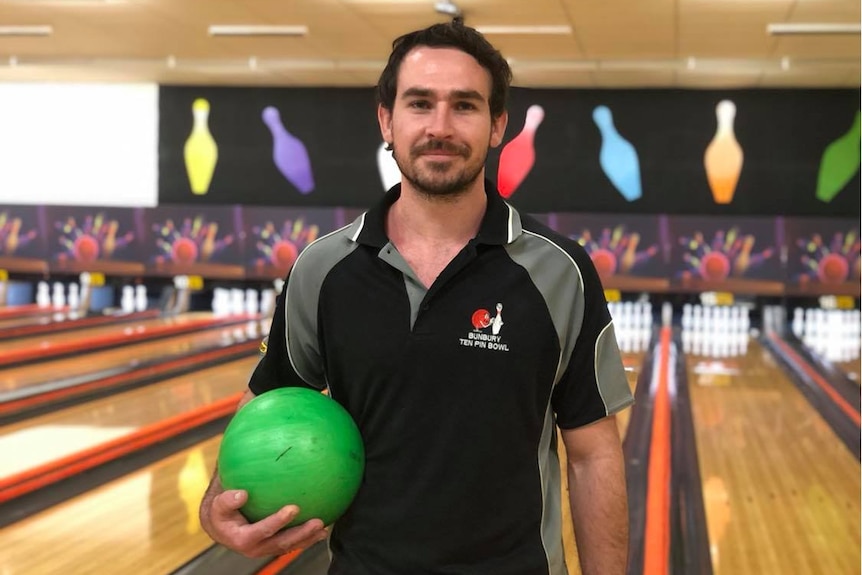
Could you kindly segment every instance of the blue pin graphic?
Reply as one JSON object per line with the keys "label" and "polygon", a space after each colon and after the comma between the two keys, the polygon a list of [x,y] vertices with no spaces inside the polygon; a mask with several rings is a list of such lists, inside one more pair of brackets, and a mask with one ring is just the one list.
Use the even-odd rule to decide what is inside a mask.
{"label": "blue pin graphic", "polygon": [[622,137],[615,128],[611,111],[605,106],[597,106],[593,112],[593,118],[602,136],[602,142],[599,159],[601,167],[610,181],[626,200],[630,202],[638,199],[642,196],[640,169],[638,156],[634,146]]}

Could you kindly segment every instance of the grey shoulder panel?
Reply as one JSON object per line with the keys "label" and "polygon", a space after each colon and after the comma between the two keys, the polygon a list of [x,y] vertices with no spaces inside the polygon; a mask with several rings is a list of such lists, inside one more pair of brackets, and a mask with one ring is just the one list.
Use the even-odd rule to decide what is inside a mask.
{"label": "grey shoulder panel", "polygon": [[295,372],[309,385],[321,389],[326,387],[323,360],[321,355],[318,334],[318,310],[321,288],[328,274],[336,265],[353,251],[358,245],[354,240],[361,229],[364,219],[364,215],[353,223],[318,239],[303,250],[295,262],[288,278],[285,294],[285,334],[288,358]]}
{"label": "grey shoulder panel", "polygon": [[505,247],[513,261],[525,269],[544,299],[556,330],[560,345],[561,355],[555,378],[555,384],[565,371],[567,366],[567,360],[572,354],[583,320],[585,306],[583,279],[579,268],[573,258],[561,247],[549,239],[532,231],[524,230],[521,236],[514,242]]}

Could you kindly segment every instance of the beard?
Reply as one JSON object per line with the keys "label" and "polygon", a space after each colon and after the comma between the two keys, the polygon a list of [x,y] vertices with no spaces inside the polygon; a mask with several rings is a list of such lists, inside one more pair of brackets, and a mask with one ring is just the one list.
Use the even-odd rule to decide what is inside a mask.
{"label": "beard", "polygon": [[[419,192],[432,197],[454,197],[466,191],[477,179],[483,170],[486,156],[474,158],[471,162],[472,150],[468,145],[459,145],[444,141],[433,140],[426,143],[412,147],[407,158],[400,154],[398,149],[393,148],[393,156],[404,178]],[[434,162],[420,160],[423,153],[441,151],[454,154],[452,161]],[[467,161],[464,166],[458,169],[454,168],[452,164],[459,156]]]}

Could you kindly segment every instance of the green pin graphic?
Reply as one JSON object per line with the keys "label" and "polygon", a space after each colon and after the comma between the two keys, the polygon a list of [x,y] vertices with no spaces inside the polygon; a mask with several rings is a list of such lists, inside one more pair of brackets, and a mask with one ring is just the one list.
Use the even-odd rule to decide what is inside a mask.
{"label": "green pin graphic", "polygon": [[820,165],[817,182],[816,197],[823,202],[831,202],[834,198],[846,185],[859,169],[860,165],[860,112],[857,110],[854,122],[849,131],[828,145],[824,151]]}

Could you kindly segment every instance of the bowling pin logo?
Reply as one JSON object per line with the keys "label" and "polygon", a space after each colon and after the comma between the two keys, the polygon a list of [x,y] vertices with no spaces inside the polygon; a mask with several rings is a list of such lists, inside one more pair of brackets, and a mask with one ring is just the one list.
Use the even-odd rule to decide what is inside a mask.
{"label": "bowling pin logo", "polygon": [[315,186],[310,159],[306,148],[302,141],[289,133],[283,124],[279,111],[275,107],[269,106],[264,109],[262,116],[264,122],[271,131],[273,139],[273,162],[277,168],[287,180],[303,194],[307,194],[313,191]]}
{"label": "bowling pin logo", "polygon": [[816,198],[827,203],[832,201],[838,193],[842,191],[860,168],[860,112],[857,110],[853,124],[849,131],[828,145],[823,152],[819,169],[816,192]]}
{"label": "bowling pin logo", "polygon": [[593,112],[593,119],[599,130],[602,138],[599,158],[601,167],[607,177],[617,190],[627,201],[632,202],[638,199],[642,196],[641,178],[638,155],[634,146],[619,133],[614,125],[611,111],[605,106],[597,106]]}
{"label": "bowling pin logo", "polygon": [[535,152],[534,141],[536,132],[545,115],[544,109],[538,105],[532,105],[527,110],[523,129],[517,136],[504,146],[500,156],[497,179],[498,190],[504,198],[510,198],[530,172],[535,162]]}
{"label": "bowling pin logo", "polygon": [[735,104],[729,100],[722,100],[716,107],[717,130],[715,135],[705,151],[704,164],[708,182],[711,189],[714,200],[717,204],[728,204],[732,202],[743,164],[743,151],[735,136],[734,125],[736,110]]}
{"label": "bowling pin logo", "polygon": [[217,145],[209,129],[208,124],[210,105],[207,100],[199,98],[194,101],[192,106],[193,118],[193,126],[192,131],[185,144],[184,151],[185,162],[190,185],[192,192],[197,195],[203,195],[208,192],[212,178],[218,159],[218,150]]}
{"label": "bowling pin logo", "polygon": [[495,335],[499,334],[500,331],[503,324],[502,316],[501,312],[503,307],[501,303],[496,303],[496,314],[494,318],[491,323],[492,333]]}
{"label": "bowling pin logo", "polygon": [[384,191],[387,191],[395,185],[400,183],[402,175],[396,162],[392,151],[386,149],[387,145],[386,142],[382,142],[377,151],[377,165]]}

